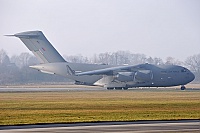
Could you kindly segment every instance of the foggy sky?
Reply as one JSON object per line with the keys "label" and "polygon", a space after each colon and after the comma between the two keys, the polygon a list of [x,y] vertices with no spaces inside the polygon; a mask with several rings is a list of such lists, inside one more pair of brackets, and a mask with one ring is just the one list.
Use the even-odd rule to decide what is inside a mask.
{"label": "foggy sky", "polygon": [[170,56],[180,60],[183,60],[189,56],[200,53],[200,0],[19,0],[15,1],[11,0],[0,0],[0,49],[6,50],[9,56],[23,52],[30,52],[18,38],[9,38],[2,35],[13,34],[25,31],[37,30],[41,30],[58,51],[63,55],[75,55],[80,54],[84,56],[93,56],[91,55],[107,52],[115,52],[120,50],[127,51],[134,53],[141,53],[150,56],[165,59]]}

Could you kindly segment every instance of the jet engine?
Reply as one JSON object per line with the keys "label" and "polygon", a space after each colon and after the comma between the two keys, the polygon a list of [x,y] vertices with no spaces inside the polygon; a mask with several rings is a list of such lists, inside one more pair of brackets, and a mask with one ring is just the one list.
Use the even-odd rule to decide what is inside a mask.
{"label": "jet engine", "polygon": [[134,73],[132,72],[119,72],[115,77],[116,79],[122,82],[124,82],[133,81],[134,79]]}
{"label": "jet engine", "polygon": [[119,81],[123,82],[136,81],[136,82],[141,81],[150,81],[153,77],[152,71],[148,70],[139,70],[135,72],[119,72],[114,78]]}
{"label": "jet engine", "polygon": [[139,70],[135,73],[134,78],[134,80],[139,81],[149,81],[154,78],[153,77],[152,71],[148,70]]}

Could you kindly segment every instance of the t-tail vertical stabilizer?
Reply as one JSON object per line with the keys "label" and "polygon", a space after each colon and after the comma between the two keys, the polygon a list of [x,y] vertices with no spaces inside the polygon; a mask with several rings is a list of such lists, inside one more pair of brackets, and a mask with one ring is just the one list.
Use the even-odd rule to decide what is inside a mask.
{"label": "t-tail vertical stabilizer", "polygon": [[49,63],[62,62],[66,62],[63,58],[52,45],[46,38],[42,32],[40,31],[29,31],[27,32],[18,33],[10,36],[13,36],[18,37],[34,55],[39,59],[40,63]]}

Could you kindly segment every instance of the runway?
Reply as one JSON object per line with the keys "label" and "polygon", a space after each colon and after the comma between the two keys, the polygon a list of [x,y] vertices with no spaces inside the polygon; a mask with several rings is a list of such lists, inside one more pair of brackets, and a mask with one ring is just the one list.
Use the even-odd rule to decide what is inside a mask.
{"label": "runway", "polygon": [[[73,87],[59,88],[60,87],[54,88],[55,87],[51,88],[45,88],[41,87],[35,88],[29,87],[31,88],[27,87],[23,88],[24,87],[18,88],[13,88],[15,87],[11,88],[13,87],[5,88],[7,87],[0,88],[0,93],[3,92],[7,93],[8,92],[58,92],[75,91],[117,91],[115,90],[107,90],[106,88],[98,87],[79,87],[71,86]],[[128,91],[181,91],[180,88],[165,88],[163,87],[157,88],[153,87],[155,88],[129,88]],[[185,91],[200,91],[200,88],[186,88],[188,89],[184,90]],[[119,91],[121,90],[116,90]],[[127,91],[126,89],[125,91]]]}
{"label": "runway", "polygon": [[5,93],[10,92],[59,92],[66,91],[64,92],[69,91],[99,91],[105,90],[107,89],[98,87],[92,88],[74,88],[76,87],[68,88],[29,88],[25,87],[27,88],[0,88],[0,92],[7,92]]}
{"label": "runway", "polygon": [[102,133],[100,132],[109,133],[115,133],[119,132],[128,133],[134,132],[135,133],[144,133],[169,132],[199,132],[200,130],[200,120],[179,120],[177,121],[148,121],[128,122],[109,122],[91,123],[87,123],[67,124],[56,124],[36,125],[16,126],[6,126],[0,127],[0,132],[3,133],[20,133],[31,132],[44,133],[42,132],[55,133],[57,132],[62,133],[73,133],[77,132],[82,133]]}

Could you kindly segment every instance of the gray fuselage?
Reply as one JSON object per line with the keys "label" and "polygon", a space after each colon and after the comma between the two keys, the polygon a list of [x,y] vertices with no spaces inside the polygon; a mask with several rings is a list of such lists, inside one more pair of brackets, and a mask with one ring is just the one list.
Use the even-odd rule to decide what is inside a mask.
{"label": "gray fuselage", "polygon": [[187,69],[181,66],[173,65],[162,65],[142,64],[134,66],[130,66],[130,67],[129,71],[125,70],[125,71],[120,70],[118,73],[118,71],[114,74],[103,76],[105,75],[89,75],[77,76],[71,73],[70,72],[69,68],[70,68],[76,73],[87,72],[87,71],[103,69],[112,67],[114,66],[93,64],[71,63],[64,62],[62,63],[52,63],[42,64],[34,66],[30,66],[33,68],[40,70],[40,71],[59,75],[75,80],[77,84],[80,83],[80,84],[91,85],[96,85],[108,87],[164,87],[171,86],[184,85],[190,82],[194,79],[194,74],[192,73]]}

